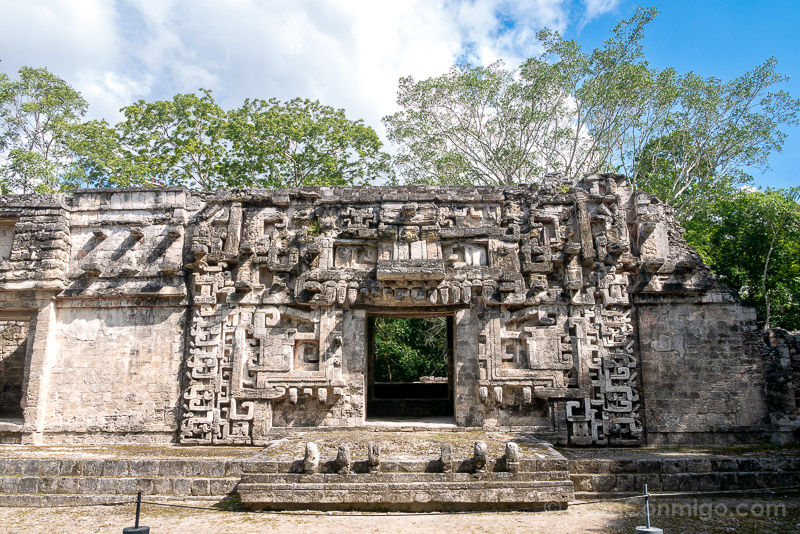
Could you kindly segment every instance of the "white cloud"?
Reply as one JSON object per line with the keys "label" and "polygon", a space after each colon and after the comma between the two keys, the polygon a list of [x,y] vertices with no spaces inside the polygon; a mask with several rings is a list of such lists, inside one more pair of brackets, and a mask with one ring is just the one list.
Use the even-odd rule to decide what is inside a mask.
{"label": "white cloud", "polygon": [[619,0],[582,0],[585,7],[585,19],[592,19],[596,17],[609,12],[616,8],[619,3]]}
{"label": "white cloud", "polygon": [[[291,2],[246,0],[130,0],[113,3],[102,0],[18,2],[0,0],[0,60],[4,72],[11,72],[22,65],[46,66],[81,91],[90,103],[90,117],[117,121],[120,117],[117,109],[138,99],[167,99],[178,93],[212,88],[218,102],[225,108],[237,107],[245,97],[290,99],[299,96],[346,109],[350,118],[361,118],[382,133],[381,117],[394,111],[398,78],[409,74],[419,79],[444,73],[460,58],[482,65],[502,58],[510,67],[537,52],[534,32],[545,26],[563,31],[568,25],[569,5],[563,0],[337,0],[295,0]],[[617,0],[583,0],[589,18],[614,7]]]}
{"label": "white cloud", "polygon": [[103,71],[88,70],[79,72],[72,84],[79,89],[83,96],[91,104],[89,118],[104,118],[112,124],[122,118],[119,110],[135,101],[139,96],[150,92],[151,80],[148,76],[141,80],[132,79],[112,71]]}

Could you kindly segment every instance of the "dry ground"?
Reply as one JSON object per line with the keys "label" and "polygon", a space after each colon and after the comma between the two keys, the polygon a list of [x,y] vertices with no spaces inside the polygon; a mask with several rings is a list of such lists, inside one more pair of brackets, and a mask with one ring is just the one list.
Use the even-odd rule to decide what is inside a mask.
{"label": "dry ground", "polygon": [[[302,512],[286,513],[248,513],[240,511],[205,510],[143,506],[142,524],[150,526],[152,534],[257,533],[306,534],[310,532],[329,532],[350,534],[386,532],[400,534],[423,532],[427,534],[472,533],[488,533],[497,534],[527,532],[555,534],[562,533],[633,533],[635,526],[643,523],[641,505],[634,502],[613,502],[571,507],[565,511],[526,513],[522,512],[437,514],[335,513]],[[654,508],[653,525],[663,528],[665,533],[728,533],[747,534],[800,533],[800,501],[796,495],[766,497],[687,499],[659,499],[660,509]],[[0,508],[0,533],[52,534],[56,532],[95,533],[121,533],[123,526],[133,526],[134,505],[114,507],[89,507],[45,509]]]}

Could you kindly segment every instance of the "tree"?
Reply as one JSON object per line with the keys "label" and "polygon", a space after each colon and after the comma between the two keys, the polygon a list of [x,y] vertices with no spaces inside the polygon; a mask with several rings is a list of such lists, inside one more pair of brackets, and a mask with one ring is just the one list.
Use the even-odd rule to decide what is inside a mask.
{"label": "tree", "polygon": [[495,185],[538,182],[545,173],[560,173],[573,181],[588,173],[611,169],[611,156],[624,137],[637,128],[642,130],[645,113],[660,103],[655,92],[657,80],[665,84],[669,75],[660,76],[643,61],[640,41],[644,26],[656,13],[652,10],[638,10],[632,19],[620,23],[604,47],[586,55],[575,42],[562,39],[556,32],[546,30],[538,33],[537,37],[545,51],[540,57],[527,60],[518,72],[508,71],[499,62],[488,67],[454,66],[447,75],[417,82],[410,77],[401,79],[398,95],[399,112],[384,118],[391,140],[399,145],[398,163],[406,181],[430,183],[471,183]]}
{"label": "tree", "polygon": [[137,185],[164,185],[183,186],[194,189],[211,190],[224,186],[227,182],[224,167],[228,146],[225,136],[227,125],[227,113],[215,103],[210,91],[200,89],[200,94],[178,94],[170,101],[145,102],[141,100],[122,109],[125,119],[113,128],[103,121],[95,121],[73,128],[71,146],[75,152],[77,165],[83,177],[91,183],[103,186]]}
{"label": "tree", "polygon": [[386,317],[375,319],[375,362],[374,377],[377,382],[417,382],[421,376],[447,376],[447,352],[448,348],[446,320],[442,317],[402,319]]}
{"label": "tree", "polygon": [[765,327],[777,326],[793,330],[800,329],[800,186],[796,188],[760,191],[743,189],[721,196],[701,211],[697,211],[687,223],[686,239],[688,243],[698,249],[722,283],[739,291],[740,296],[754,305],[765,322]]}
{"label": "tree", "polygon": [[547,64],[540,64],[532,85],[541,89],[541,98],[532,99],[528,96],[533,89],[520,81],[499,62],[486,67],[455,66],[446,75],[417,82],[411,77],[401,78],[397,103],[404,109],[383,119],[390,140],[398,144],[399,148],[395,161],[407,183],[505,185],[537,181],[543,173],[553,169],[552,156],[560,154],[559,148],[568,133],[562,123],[565,105],[552,81],[553,71]]}
{"label": "tree", "polygon": [[87,104],[81,95],[60,78],[43,68],[22,67],[18,72],[19,78],[13,81],[6,74],[0,75],[0,172],[4,177],[6,190],[24,193],[34,192],[58,192],[64,187],[62,179],[71,167],[71,154],[66,143],[66,133],[70,125],[76,124],[86,112]]}
{"label": "tree", "polygon": [[277,100],[246,100],[242,107],[230,113],[227,137],[231,144],[230,158],[227,165],[229,187],[297,187],[307,185],[365,185],[390,173],[390,156],[381,151],[382,143],[372,128],[365,126],[361,120],[353,121],[347,119],[344,110],[337,110],[313,101],[298,98],[284,103]]}
{"label": "tree", "polygon": [[112,128],[103,121],[92,121],[72,128],[70,145],[75,155],[75,178],[102,187],[134,185],[173,185],[205,190],[257,187],[295,187],[305,185],[363,185],[390,171],[388,155],[380,151],[381,143],[376,133],[360,121],[349,121],[343,112],[311,101],[296,99],[290,102],[247,100],[241,108],[227,112],[215,103],[210,91],[201,90],[201,94],[178,94],[171,101],[139,102],[122,109],[126,119]]}
{"label": "tree", "polygon": [[789,79],[776,72],[777,61],[771,57],[763,65],[726,83],[714,78],[704,78],[691,72],[676,79],[676,99],[660,122],[657,134],[648,138],[642,150],[631,154],[633,161],[630,176],[637,188],[652,193],[673,206],[679,219],[684,221],[704,203],[727,186],[737,187],[751,182],[750,168],[767,168],[769,155],[781,150],[786,134],[779,129],[783,125],[796,125],[800,100],[793,99],[784,91],[769,92],[771,87]]}
{"label": "tree", "polygon": [[71,182],[74,187],[87,186],[108,188],[133,186],[162,185],[153,180],[153,169],[145,162],[137,161],[132,146],[126,146],[121,134],[104,120],[88,122],[72,126],[69,130],[67,142],[73,156],[73,166],[65,179]]}
{"label": "tree", "polygon": [[656,15],[656,9],[638,9],[634,16],[619,23],[602,47],[585,54],[575,41],[564,40],[557,32],[545,30],[536,34],[544,53],[523,63],[518,72],[508,71],[499,63],[488,67],[456,66],[443,76],[417,82],[410,78],[401,78],[397,100],[402,110],[384,119],[391,140],[398,145],[398,166],[409,183],[445,183],[502,184],[536,182],[546,173],[558,172],[572,182],[589,173],[613,170],[625,173],[635,187],[651,192],[675,207],[680,220],[686,220],[695,205],[720,186],[748,184],[750,167],[765,167],[770,153],[781,150],[785,136],[782,127],[796,124],[800,101],[772,88],[787,79],[776,72],[777,63],[773,57],[754,70],[725,83],[690,72],[681,76],[672,69],[659,70],[651,67],[644,58],[642,43],[646,26]]}
{"label": "tree", "polygon": [[[540,57],[530,59],[521,66],[521,79],[528,80],[544,63],[556,72],[554,78],[559,87],[561,102],[568,102],[562,122],[570,124],[566,148],[555,147],[555,151],[561,151],[562,164],[554,169],[574,182],[589,173],[613,170],[627,172],[626,164],[629,156],[638,152],[649,137],[660,131],[663,118],[673,103],[675,72],[671,69],[659,71],[650,67],[644,57],[642,43],[645,27],[658,14],[654,8],[638,9],[632,18],[619,22],[602,48],[595,49],[590,54],[584,53],[576,42],[563,39],[558,33],[545,29],[536,35],[544,50]],[[530,98],[537,99],[539,91],[531,91]]]}

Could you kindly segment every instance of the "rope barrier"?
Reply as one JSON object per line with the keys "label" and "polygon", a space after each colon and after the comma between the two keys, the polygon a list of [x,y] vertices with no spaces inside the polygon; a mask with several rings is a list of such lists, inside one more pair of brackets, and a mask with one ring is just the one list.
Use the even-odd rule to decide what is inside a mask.
{"label": "rope barrier", "polygon": [[678,497],[708,495],[718,495],[742,493],[753,493],[770,492],[778,490],[800,489],[800,485],[794,485],[790,486],[784,486],[765,488],[744,489],[734,490],[713,490],[689,492],[654,493],[630,495],[629,496],[612,498],[589,501],[578,501],[570,502],[568,506],[576,506],[608,502],[621,501],[635,499],[641,499],[647,497]]}

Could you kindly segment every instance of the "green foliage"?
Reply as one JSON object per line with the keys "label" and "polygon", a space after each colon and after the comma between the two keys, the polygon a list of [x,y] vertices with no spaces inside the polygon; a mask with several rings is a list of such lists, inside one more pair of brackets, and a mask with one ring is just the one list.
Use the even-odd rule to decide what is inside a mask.
{"label": "green foliage", "polygon": [[381,151],[382,144],[375,132],[360,121],[347,120],[344,111],[325,106],[316,101],[297,99],[284,103],[277,100],[246,100],[242,107],[231,112],[226,136],[232,145],[228,165],[228,187],[297,187],[307,185],[326,185],[331,186],[364,185],[390,173],[389,155]]}
{"label": "green foliage", "polygon": [[138,163],[135,156],[124,148],[124,142],[119,132],[103,120],[83,123],[70,127],[67,142],[73,154],[73,165],[66,178],[77,185],[84,184],[96,187],[119,187],[157,185],[151,181],[149,166]]}
{"label": "green foliage", "polygon": [[145,102],[141,100],[123,109],[125,119],[113,128],[103,121],[89,122],[72,129],[71,145],[76,155],[76,166],[85,180],[94,185],[105,187],[136,185],[173,185],[196,189],[211,190],[225,185],[224,161],[227,151],[225,132],[227,127],[226,114],[214,101],[210,91],[201,90],[201,94],[178,94],[170,101]]}
{"label": "green foliage", "polygon": [[375,358],[374,379],[379,382],[417,382],[421,376],[447,376],[447,353],[448,347],[446,319],[441,317],[404,319],[384,317],[375,319]]}
{"label": "green foliage", "polygon": [[[517,79],[498,62],[487,67],[454,66],[446,75],[416,82],[410,77],[401,79],[397,102],[403,110],[383,119],[390,139],[400,146],[395,162],[408,183],[459,185],[477,184],[504,185],[536,181],[541,174],[550,169],[542,157],[544,145],[540,132],[557,128],[548,105],[560,102],[556,96],[555,101],[533,106],[527,96],[531,89]],[[558,136],[561,132],[555,131],[551,135]]]}
{"label": "green foliage", "polygon": [[787,79],[778,72],[775,58],[728,82],[691,73],[680,75],[670,68],[661,70],[651,67],[644,57],[642,43],[647,25],[658,14],[654,8],[638,9],[632,18],[620,21],[602,47],[587,53],[574,41],[563,39],[556,31],[544,30],[536,35],[544,53],[523,63],[518,72],[507,71],[499,62],[486,67],[456,66],[443,76],[417,81],[409,77],[400,79],[398,102],[402,110],[384,119],[391,140],[398,145],[397,167],[408,183],[473,184],[497,185],[536,182],[546,173],[560,173],[573,182],[591,172],[622,171],[637,188],[653,193],[674,206],[682,221],[721,188],[749,183],[748,168],[765,167],[770,153],[781,150],[785,136],[782,127],[796,124],[800,101],[772,88]]}
{"label": "green foliage", "polygon": [[274,100],[247,100],[241,108],[226,112],[215,103],[210,91],[201,90],[201,94],[178,94],[171,101],[139,102],[123,109],[126,118],[112,129],[104,122],[90,122],[72,129],[72,144],[80,174],[88,182],[99,186],[146,185],[178,185],[193,189],[297,187],[307,185],[363,185],[390,172],[389,156],[381,151],[381,143],[376,133],[360,121],[348,121],[343,110],[337,110],[313,101],[297,99],[284,103]]}
{"label": "green foliage", "polygon": [[315,215],[312,219],[308,227],[308,231],[307,232],[309,236],[317,236],[321,234],[321,229],[318,217]]}
{"label": "green foliage", "polygon": [[786,134],[779,129],[783,125],[796,125],[800,100],[793,99],[784,91],[769,92],[773,86],[789,79],[776,72],[777,60],[771,58],[753,70],[725,83],[715,78],[705,78],[691,72],[676,78],[670,91],[676,96],[673,104],[657,123],[657,129],[635,155],[631,176],[638,188],[652,193],[673,206],[679,218],[684,221],[721,192],[750,182],[749,168],[766,168],[770,154],[781,150]]}
{"label": "green foliage", "polygon": [[656,102],[652,95],[657,75],[642,59],[641,42],[643,28],[655,15],[655,10],[638,10],[632,19],[621,22],[603,48],[586,55],[574,41],[564,40],[558,33],[546,30],[536,34],[544,53],[525,62],[518,72],[507,71],[499,62],[486,67],[455,66],[446,75],[416,82],[410,77],[401,79],[398,96],[401,111],[384,119],[391,140],[399,145],[398,165],[406,181],[414,183],[469,183],[498,185],[538,182],[545,173],[560,173],[575,181],[584,174],[611,169],[608,163],[623,138],[640,127],[646,113]]}
{"label": "green foliage", "polygon": [[43,68],[22,67],[18,72],[18,78],[13,80],[4,74],[0,74],[0,173],[3,177],[2,190],[6,191],[23,192],[55,192],[70,189],[70,182],[63,179],[71,167],[72,159],[66,141],[68,129],[82,118],[87,108],[86,101],[64,81]]}
{"label": "green foliage", "polygon": [[800,330],[800,187],[789,189],[759,191],[739,190],[721,196],[694,215],[686,224],[687,230],[685,237],[688,243],[698,249],[723,284],[739,291],[739,296],[753,304],[768,327],[781,327],[791,330]]}

